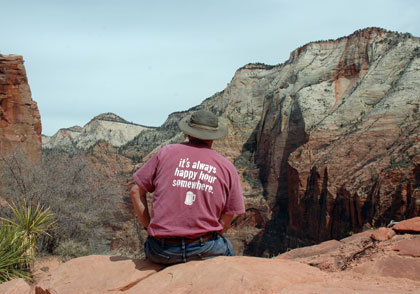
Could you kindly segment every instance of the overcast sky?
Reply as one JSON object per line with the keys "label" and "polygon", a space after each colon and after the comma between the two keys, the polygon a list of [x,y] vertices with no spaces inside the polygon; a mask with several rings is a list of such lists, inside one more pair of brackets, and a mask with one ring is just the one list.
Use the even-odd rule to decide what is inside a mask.
{"label": "overcast sky", "polygon": [[412,0],[295,1],[271,0],[214,0],[210,1],[192,0],[32,0],[0,0],[1,13],[0,22],[0,53],[23,55],[33,99],[37,102],[41,115],[44,134],[51,135],[61,128],[77,125],[83,126],[96,115],[107,112],[113,112],[129,121],[150,126],[160,126],[170,113],[188,109],[226,87],[237,69],[250,62],[277,64],[285,62],[293,50],[312,41],[334,39],[349,35],[359,29],[373,26],[420,36],[420,1]]}

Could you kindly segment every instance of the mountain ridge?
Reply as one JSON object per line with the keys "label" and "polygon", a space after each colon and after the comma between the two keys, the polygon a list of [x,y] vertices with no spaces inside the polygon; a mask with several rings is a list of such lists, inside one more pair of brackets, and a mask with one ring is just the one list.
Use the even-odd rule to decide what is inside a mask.
{"label": "mountain ridge", "polygon": [[43,148],[46,149],[60,148],[66,150],[77,148],[85,150],[91,147],[101,141],[107,141],[113,146],[118,147],[124,145],[130,141],[143,130],[148,129],[154,129],[154,127],[149,127],[129,122],[116,114],[110,112],[97,115],[82,127],[78,126],[74,126],[69,128],[63,128],[51,137],[43,135]]}

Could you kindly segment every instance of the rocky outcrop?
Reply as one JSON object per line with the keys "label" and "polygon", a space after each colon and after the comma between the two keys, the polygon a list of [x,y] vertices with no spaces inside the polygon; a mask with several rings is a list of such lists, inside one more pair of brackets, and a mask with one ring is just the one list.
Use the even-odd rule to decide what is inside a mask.
{"label": "rocky outcrop", "polygon": [[74,148],[85,150],[93,146],[100,141],[105,141],[116,147],[124,145],[135,138],[141,131],[151,129],[151,128],[131,123],[112,113],[107,113],[96,116],[82,128],[77,126],[61,129],[51,137],[43,136],[43,148],[48,149],[56,148],[66,150],[70,150]]}
{"label": "rocky outcrop", "polygon": [[[306,264],[314,266],[326,272],[345,272],[362,274],[368,276],[378,277],[382,276],[396,278],[406,279],[416,281],[420,281],[420,253],[419,249],[420,241],[418,234],[410,234],[402,233],[397,227],[391,228],[383,227],[377,230],[369,230],[343,239],[339,241],[333,240],[324,242],[320,244],[308,247],[298,248],[282,254],[278,258],[282,259],[295,260]],[[401,226],[409,226],[416,229],[415,231],[420,229],[419,217],[401,222]]]}
{"label": "rocky outcrop", "polygon": [[4,156],[9,155],[19,147],[27,156],[31,161],[39,161],[41,157],[41,133],[42,129],[39,111],[36,102],[32,100],[31,93],[27,78],[22,56],[14,55],[0,55],[0,155]]}
{"label": "rocky outcrop", "polygon": [[[274,258],[240,257],[218,257],[201,261],[193,261],[166,267],[161,265],[153,264],[143,259],[134,259],[118,256],[95,255],[73,259],[61,265],[50,258],[47,262],[39,261],[35,264],[34,281],[30,286],[21,279],[11,281],[0,285],[0,293],[35,293],[39,294],[58,293],[62,294],[83,293],[216,293],[360,293],[412,293],[420,289],[420,261],[418,251],[418,235],[403,234],[394,236],[382,241],[376,241],[373,237],[376,231],[369,230],[338,241],[333,240],[309,247],[295,249]],[[381,228],[382,231],[394,231],[389,228]]]}
{"label": "rocky outcrop", "polygon": [[79,136],[82,130],[83,129],[79,126],[72,126],[74,127],[60,129],[57,133],[52,136],[50,136],[42,135],[42,144],[44,149],[50,149],[57,148],[65,150],[69,150],[74,147],[75,143],[75,139]]}
{"label": "rocky outcrop", "polygon": [[416,217],[402,222],[398,222],[393,228],[393,230],[397,232],[402,234],[407,233],[411,233],[420,234],[420,217]]}
{"label": "rocky outcrop", "polygon": [[310,43],[294,51],[287,62],[277,67],[277,74],[267,90],[262,117],[258,129],[255,157],[264,187],[265,196],[273,213],[265,228],[264,235],[255,239],[250,252],[258,254],[276,254],[276,244],[283,244],[282,250],[339,238],[366,228],[385,225],[393,219],[400,220],[418,215],[420,211],[419,169],[420,159],[420,143],[418,139],[420,115],[419,111],[420,97],[419,93],[420,39],[375,28],[369,28],[334,41]]}

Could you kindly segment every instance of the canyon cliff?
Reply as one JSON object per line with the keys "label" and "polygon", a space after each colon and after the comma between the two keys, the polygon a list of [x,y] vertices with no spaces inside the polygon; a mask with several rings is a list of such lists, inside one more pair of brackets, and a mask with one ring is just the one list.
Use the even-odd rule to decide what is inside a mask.
{"label": "canyon cliff", "polygon": [[386,225],[392,220],[400,220],[420,214],[420,145],[419,136],[420,116],[419,111],[420,39],[375,28],[371,28],[356,32],[348,37],[333,41],[311,43],[292,52],[290,59],[280,66],[265,99],[260,122],[258,128],[255,158],[264,187],[265,196],[273,213],[262,237],[253,241],[258,255],[267,248],[265,244],[273,244],[273,249],[276,254],[275,244],[280,243],[293,248],[332,239],[342,238],[351,232],[358,232],[367,228]]}
{"label": "canyon cliff", "polygon": [[[315,244],[330,239],[338,239],[366,229],[385,225],[392,220],[400,220],[420,215],[420,142],[419,137],[420,113],[420,39],[407,34],[391,32],[378,28],[367,28],[336,40],[312,42],[293,51],[287,61],[279,65],[250,64],[238,69],[226,89],[206,99],[201,104],[186,111],[173,113],[161,127],[141,129],[134,139],[113,149],[116,160],[131,158],[131,172],[141,165],[162,145],[181,141],[185,139],[177,128],[178,119],[200,108],[212,110],[229,128],[228,136],[214,143],[214,148],[234,163],[241,177],[247,212],[234,220],[233,227],[227,234],[234,244],[237,254],[272,256],[292,248]],[[115,248],[124,245],[131,234],[120,234],[110,244]],[[124,184],[129,187],[131,179],[127,163]],[[124,226],[128,232],[132,227],[127,220]]]}
{"label": "canyon cliff", "polygon": [[24,152],[29,155],[29,159],[33,161],[39,161],[41,157],[41,136],[42,126],[39,111],[36,102],[32,100],[31,93],[22,56],[14,55],[0,55],[0,156],[6,156],[12,154],[18,146]]}

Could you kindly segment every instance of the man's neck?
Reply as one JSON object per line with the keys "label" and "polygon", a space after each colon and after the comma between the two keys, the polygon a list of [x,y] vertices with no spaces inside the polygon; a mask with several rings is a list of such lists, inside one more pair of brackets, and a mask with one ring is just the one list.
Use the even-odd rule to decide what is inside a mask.
{"label": "man's neck", "polygon": [[197,138],[192,136],[188,136],[189,141],[192,142],[196,142],[200,143],[205,144],[211,148],[213,143],[213,140],[205,140]]}

